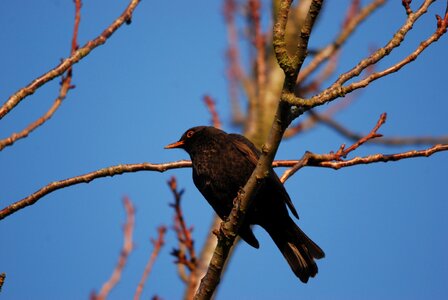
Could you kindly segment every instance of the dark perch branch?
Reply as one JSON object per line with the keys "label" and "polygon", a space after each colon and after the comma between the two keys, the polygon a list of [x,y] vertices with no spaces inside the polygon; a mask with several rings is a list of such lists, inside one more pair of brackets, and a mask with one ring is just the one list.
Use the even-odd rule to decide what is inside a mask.
{"label": "dark perch branch", "polygon": [[[273,161],[284,132],[291,121],[289,115],[290,105],[280,100],[277,111],[268,139],[262,150],[262,154],[254,171],[243,189],[236,198],[234,207],[231,212],[227,221],[222,223],[218,237],[218,243],[206,274],[202,280],[194,299],[210,299],[219,283],[221,274],[226,260],[237,235],[238,230],[244,220],[244,216],[251,204],[254,195],[262,183],[264,178],[268,176],[270,167]],[[323,1],[313,1],[302,29],[298,44],[296,55],[292,58],[288,55],[286,50],[285,33],[286,23],[289,10],[291,4],[291,0],[285,0],[280,3],[280,8],[277,15],[278,17],[274,26],[274,47],[279,63],[285,74],[285,79],[284,90],[292,92],[294,88],[296,75],[297,75],[306,56],[306,51],[309,38],[314,22],[320,10]]]}

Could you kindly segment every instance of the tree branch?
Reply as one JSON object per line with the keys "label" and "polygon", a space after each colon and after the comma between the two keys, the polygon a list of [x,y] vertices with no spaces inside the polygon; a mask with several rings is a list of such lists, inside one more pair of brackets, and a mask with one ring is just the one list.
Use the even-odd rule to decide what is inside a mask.
{"label": "tree branch", "polygon": [[[381,137],[373,140],[369,140],[369,144],[377,144],[393,146],[412,145],[427,145],[444,144],[448,144],[448,136],[434,136],[436,137],[428,136],[417,136],[415,137]],[[335,131],[348,138],[355,141],[361,139],[363,135],[355,132],[351,131],[327,115],[314,112],[315,111],[310,110],[311,119],[326,125],[335,130]]]}
{"label": "tree branch", "polygon": [[316,154],[308,152],[299,160],[278,160],[273,163],[273,167],[294,167],[299,164],[304,166],[321,167],[334,169],[336,170],[347,167],[364,164],[368,164],[380,162],[390,162],[404,159],[422,157],[428,157],[438,152],[448,151],[448,144],[438,144],[426,149],[420,150],[411,150],[409,151],[391,154],[383,154],[381,153],[369,155],[361,157],[356,157],[346,160],[341,159],[333,153],[327,154]]}
{"label": "tree branch", "polygon": [[165,242],[164,243],[164,238],[166,231],[166,227],[164,226],[159,226],[158,231],[158,236],[157,240],[151,239],[152,245],[153,243],[154,248],[146,265],[141,279],[138,285],[134,296],[134,300],[139,300],[145,283],[151,272],[152,268],[159,253]]}
{"label": "tree branch", "polygon": [[[174,221],[174,229],[176,233],[179,246],[179,249],[174,249],[171,254],[177,258],[176,264],[186,266],[190,272],[190,275],[195,270],[197,265],[195,249],[194,248],[194,241],[192,237],[193,227],[188,228],[186,224],[181,206],[181,201],[184,190],[183,189],[179,191],[177,188],[177,183],[176,179],[173,175],[168,182],[169,187],[173,194],[175,202],[169,205],[174,208],[175,212]],[[188,282],[187,276],[180,276],[184,281]],[[184,249],[188,251],[189,259],[187,256]]]}
{"label": "tree branch", "polygon": [[369,4],[362,8],[358,13],[351,17],[349,13],[345,20],[341,31],[332,43],[328,45],[317,53],[310,62],[300,73],[297,78],[297,82],[300,83],[310,76],[310,74],[316,70],[322,63],[326,61],[334,55],[348,39],[354,32],[357,27],[368,17],[375,11],[384,4],[385,0],[374,0]]}
{"label": "tree branch", "polygon": [[397,71],[407,64],[414,60],[431,44],[439,39],[442,35],[446,33],[447,24],[446,19],[446,13],[444,18],[438,17],[437,28],[434,34],[429,37],[426,41],[422,42],[416,50],[407,57],[393,66],[383,71],[373,73],[367,77],[357,82],[354,82],[347,86],[343,86],[344,83],[357,76],[367,68],[383,59],[402,43],[406,35],[412,28],[415,23],[422,15],[426,13],[428,8],[436,0],[426,0],[416,12],[409,15],[404,25],[396,32],[391,40],[384,47],[377,50],[367,58],[358,63],[354,68],[340,76],[333,85],[328,88],[321,93],[309,99],[304,99],[297,97],[292,93],[285,93],[282,98],[291,105],[301,107],[306,110],[329,102],[339,97],[341,97],[357,89],[365,87],[375,80]]}
{"label": "tree branch", "polygon": [[98,295],[92,295],[92,298],[96,300],[102,300],[106,299],[110,292],[120,280],[122,272],[127,261],[127,259],[133,248],[133,244],[132,240],[135,221],[135,211],[132,203],[129,198],[124,198],[123,202],[126,212],[126,221],[124,227],[124,240],[122,250],[121,250],[118,262],[109,280],[105,282],[100,291]]}
{"label": "tree branch", "polygon": [[[278,107],[276,115],[267,141],[262,148],[262,154],[253,173],[244,187],[235,200],[235,204],[229,216],[227,221],[222,223],[218,237],[218,243],[210,263],[206,274],[202,280],[198,290],[194,299],[210,299],[219,283],[222,270],[231,248],[235,240],[238,231],[244,219],[244,216],[251,204],[253,197],[263,181],[268,175],[283,134],[290,122],[289,110],[291,106],[283,101],[279,101]],[[296,56],[292,59],[288,55],[286,50],[285,35],[285,30],[287,18],[291,2],[290,0],[285,0],[280,2],[280,7],[274,27],[274,49],[281,67],[285,73],[285,79],[284,90],[293,91],[295,83],[295,76],[298,72],[306,55],[306,51],[309,38],[314,22],[320,10],[323,1],[313,0],[304,24],[301,30]]]}
{"label": "tree branch", "polygon": [[[26,207],[34,204],[48,194],[58,190],[64,188],[82,183],[87,183],[100,178],[142,171],[153,171],[164,172],[171,169],[186,168],[191,167],[191,161],[185,160],[158,164],[145,163],[137,164],[126,164],[108,167],[82,175],[58,181],[53,182],[41,188],[34,193],[4,208],[0,212],[0,220],[5,218],[18,211]],[[363,157],[358,157],[350,160],[334,162],[326,161],[322,161],[318,163],[307,163],[306,166],[314,166],[337,169],[354,165],[363,164],[368,164],[383,161],[381,162],[394,161],[409,158],[425,156],[429,156],[435,153],[448,150],[448,144],[439,144],[424,150],[413,150],[405,152],[388,155],[382,154],[376,154]],[[272,167],[289,167],[293,166],[299,162],[298,160],[277,160],[272,163]]]}
{"label": "tree branch", "polygon": [[[44,123],[51,118],[66,97],[68,91],[75,87],[71,83],[73,71],[71,65],[66,72],[66,76],[62,78],[59,94],[53,104],[47,112],[41,117],[32,123],[27,127],[20,132],[12,134],[11,136],[0,141],[0,151],[4,149],[5,147],[13,145],[14,142],[20,139],[25,138],[33,131]],[[71,45],[71,55],[73,55],[78,48],[77,38],[78,34],[80,19],[80,12],[82,4],[80,0],[75,0],[75,17],[73,33]]]}
{"label": "tree branch", "polygon": [[88,42],[69,57],[63,60],[58,66],[37,78],[28,85],[15,93],[0,107],[0,120],[7,114],[26,97],[34,93],[41,86],[66,72],[71,66],[78,62],[86,56],[93,50],[106,42],[109,37],[119,28],[125,23],[129,23],[131,19],[133,11],[141,0],[131,0],[128,6],[120,16],[96,38]]}
{"label": "tree branch", "polygon": [[232,123],[236,125],[240,125],[244,123],[245,117],[241,109],[239,102],[239,83],[245,81],[245,76],[241,66],[241,63],[239,57],[239,53],[237,29],[235,23],[235,13],[237,9],[237,4],[235,0],[224,0],[223,11],[226,24],[228,47],[226,52],[227,64],[227,70],[226,70],[228,82],[228,91],[230,100],[232,115]]}
{"label": "tree branch", "polygon": [[218,112],[217,113],[215,102],[212,97],[208,96],[210,95],[205,95],[203,98],[203,100],[209,111],[212,118],[212,125],[217,128],[221,128],[221,123]]}
{"label": "tree branch", "polygon": [[1,291],[6,278],[6,273],[2,272],[4,273],[0,273],[0,293]]}
{"label": "tree branch", "polygon": [[33,204],[46,195],[60,189],[82,183],[88,183],[95,179],[123,174],[124,173],[130,173],[140,171],[154,171],[163,172],[170,169],[191,167],[191,161],[182,160],[176,162],[156,164],[147,163],[133,164],[122,164],[101,169],[88,173],[79,176],[73,177],[63,180],[53,182],[43,187],[34,193],[4,208],[0,212],[0,220],[28,206]]}

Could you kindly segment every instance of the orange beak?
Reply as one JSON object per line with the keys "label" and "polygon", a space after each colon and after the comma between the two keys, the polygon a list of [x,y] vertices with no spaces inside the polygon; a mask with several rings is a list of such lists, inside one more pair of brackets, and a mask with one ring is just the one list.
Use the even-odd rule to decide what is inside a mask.
{"label": "orange beak", "polygon": [[180,141],[172,143],[164,147],[164,149],[182,148],[185,143],[183,142],[185,141],[180,140]]}

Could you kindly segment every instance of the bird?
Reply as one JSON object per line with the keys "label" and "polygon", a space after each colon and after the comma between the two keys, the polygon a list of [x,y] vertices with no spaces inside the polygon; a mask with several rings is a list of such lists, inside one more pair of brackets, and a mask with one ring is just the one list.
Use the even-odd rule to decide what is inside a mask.
{"label": "bird", "polygon": [[[244,186],[255,168],[261,153],[251,141],[239,134],[229,134],[217,128],[210,126],[197,126],[186,130],[178,141],[165,146],[165,150],[177,148],[185,150],[191,157],[193,181],[196,187],[222,220],[227,219],[233,207],[233,201]],[[288,209],[295,218],[299,219],[298,214],[284,186],[274,171],[271,166],[269,174],[258,191],[246,215],[238,234],[241,238],[251,246],[258,249],[260,244],[252,231],[252,225],[259,225],[267,232],[283,255],[293,272],[303,283],[307,283],[310,277],[314,277],[319,272],[315,259],[322,259],[325,255],[323,250],[304,233],[295,223],[288,213]]]}

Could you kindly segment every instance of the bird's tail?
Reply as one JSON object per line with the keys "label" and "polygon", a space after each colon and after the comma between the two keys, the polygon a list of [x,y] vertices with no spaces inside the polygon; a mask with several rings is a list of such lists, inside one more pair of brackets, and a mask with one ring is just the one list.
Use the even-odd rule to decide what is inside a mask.
{"label": "bird's tail", "polygon": [[306,283],[310,277],[314,277],[318,273],[318,268],[314,259],[319,259],[324,257],[325,255],[322,249],[315,243],[296,225],[289,215],[287,219],[268,226],[263,226],[269,234],[287,261],[295,275],[303,282]]}

